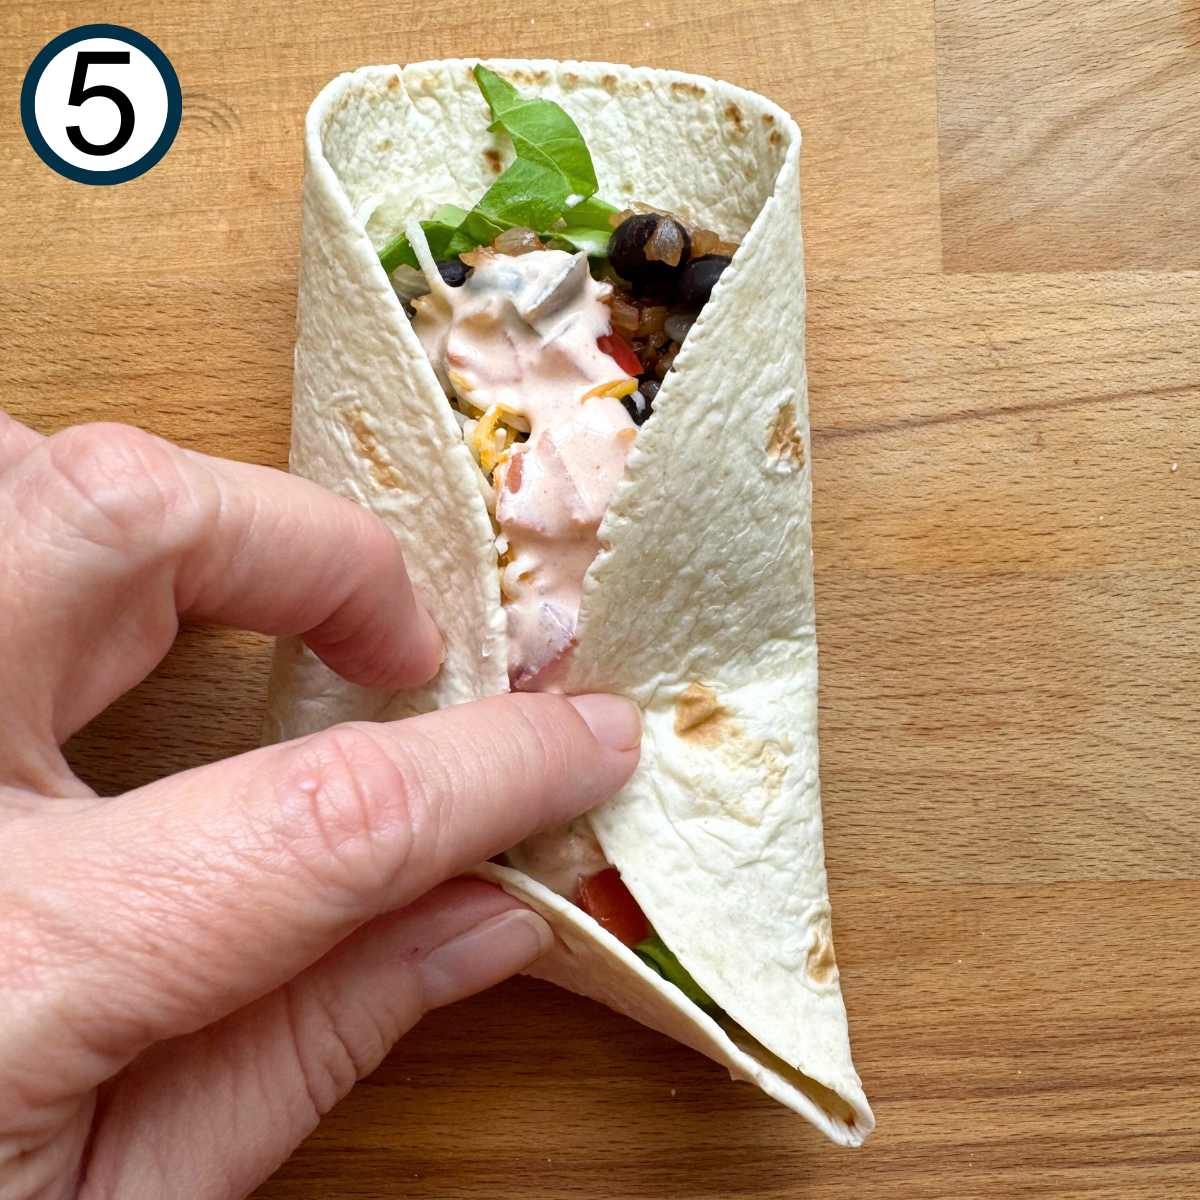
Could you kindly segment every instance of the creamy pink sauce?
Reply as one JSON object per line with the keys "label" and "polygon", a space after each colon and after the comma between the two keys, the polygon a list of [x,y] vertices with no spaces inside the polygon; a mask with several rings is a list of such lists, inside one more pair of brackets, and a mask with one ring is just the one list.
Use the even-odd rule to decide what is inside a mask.
{"label": "creamy pink sauce", "polygon": [[585,255],[545,249],[514,257],[480,251],[473,272],[461,287],[451,288],[430,277],[431,294],[415,301],[414,327],[441,380],[465,412],[480,416],[497,406],[529,427],[529,439],[507,450],[494,470],[495,519],[511,559],[502,571],[502,591],[507,613],[510,685],[517,690],[558,690],[575,635],[584,577],[599,548],[597,531],[636,435],[636,427],[618,397],[588,393],[630,378],[596,342],[611,331],[608,284],[591,279]]}
{"label": "creamy pink sauce", "polygon": [[599,844],[586,819],[581,817],[565,826],[553,828],[534,835],[508,851],[506,856],[510,865],[564,897],[577,903],[580,883],[585,879],[606,869],[609,865]]}

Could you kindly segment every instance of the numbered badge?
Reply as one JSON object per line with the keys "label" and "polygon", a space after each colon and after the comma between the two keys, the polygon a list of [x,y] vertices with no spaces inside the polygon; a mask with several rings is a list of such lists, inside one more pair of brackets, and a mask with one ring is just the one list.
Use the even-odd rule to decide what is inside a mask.
{"label": "numbered badge", "polygon": [[182,114],[182,97],[178,78],[168,58],[152,41],[136,31],[116,25],[96,24],[74,28],[53,39],[38,53],[25,76],[21,98],[21,116],[27,138],[41,159],[60,175],[77,182],[106,185],[128,181],[145,173],[167,153],[178,131]]}

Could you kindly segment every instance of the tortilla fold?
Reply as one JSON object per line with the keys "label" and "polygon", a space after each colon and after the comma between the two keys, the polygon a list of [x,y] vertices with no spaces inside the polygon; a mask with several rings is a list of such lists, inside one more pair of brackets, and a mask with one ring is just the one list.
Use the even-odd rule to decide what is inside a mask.
{"label": "tortilla fold", "polygon": [[[820,808],[803,255],[799,219],[799,129],[784,111],[756,94],[700,76],[598,63],[498,60],[487,64],[527,92],[558,101],[576,120],[591,150],[604,200],[649,202],[742,244],[687,337],[638,437],[600,530],[601,551],[588,573],[566,691],[618,691],[640,704],[646,725],[641,767],[622,793],[590,818],[603,848],[667,945],[731,1020],[718,1024],[575,906],[513,870],[487,863],[479,872],[544,914],[559,942],[533,973],[605,1003],[703,1052],[803,1115],[839,1144],[858,1145],[875,1124],[853,1064],[832,938]],[[471,75],[473,59],[366,68],[335,78],[313,103],[307,121],[291,469],[378,512],[400,539],[412,578],[447,636],[447,661],[431,686],[399,695],[374,693],[341,681],[295,641],[280,642],[272,675],[267,736],[288,739],[348,719],[388,720],[508,690],[507,648],[493,531],[474,464],[449,405],[376,253],[407,217],[427,217],[441,203],[470,207],[512,155],[506,138],[488,131],[490,116]]]}

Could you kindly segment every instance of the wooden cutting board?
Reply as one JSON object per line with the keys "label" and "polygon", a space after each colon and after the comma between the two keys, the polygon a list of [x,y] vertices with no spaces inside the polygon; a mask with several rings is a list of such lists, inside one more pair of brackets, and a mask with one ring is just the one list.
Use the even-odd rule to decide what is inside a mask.
{"label": "wooden cutting board", "polygon": [[[5,406],[43,432],[95,418],[133,421],[199,450],[283,466],[287,445],[303,111],[334,73],[361,63],[483,53],[620,59],[712,73],[771,95],[803,125],[827,846],[839,952],[857,1057],[880,1127],[862,1152],[843,1151],[701,1058],[592,1004],[524,980],[427,1019],[259,1192],[258,1197],[965,1197],[1179,1197],[1200,1194],[1200,336],[1200,8],[1172,0],[1020,0],[714,0],[484,5],[383,0],[222,5],[185,0],[4,5],[0,321]],[[60,30],[95,19],[133,25],[171,55],[185,88],[184,126],[170,155],[140,181],[89,189],[55,177],[30,152],[15,119],[20,78],[36,50]],[[115,790],[255,745],[269,648],[255,636],[190,628],[157,674],[74,740],[71,761],[100,790]]]}

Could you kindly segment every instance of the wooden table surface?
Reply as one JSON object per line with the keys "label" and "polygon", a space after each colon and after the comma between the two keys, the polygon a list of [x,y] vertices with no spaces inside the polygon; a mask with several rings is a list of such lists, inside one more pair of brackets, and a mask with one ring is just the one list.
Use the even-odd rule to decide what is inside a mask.
{"label": "wooden table surface", "polygon": [[[482,53],[608,58],[708,72],[770,94],[803,125],[827,846],[839,951],[856,1055],[880,1125],[865,1150],[843,1151],[703,1059],[590,1003],[524,980],[429,1018],[258,1193],[259,1197],[1054,1197],[1180,1197],[1200,1194],[1200,371],[1200,7],[1177,0],[868,0],[512,1],[504,6],[369,0],[215,5],[194,0],[2,3],[0,306],[4,405],[41,431],[96,418],[134,421],[199,450],[283,466],[287,449],[303,112],[318,88],[339,70],[363,63]],[[172,153],[140,181],[91,189],[55,177],[32,155],[15,118],[21,76],[38,47],[62,29],[94,20],[128,23],[155,39],[175,61],[185,93],[184,125]],[[255,745],[269,648],[260,637],[190,628],[157,674],[74,740],[71,760],[96,787],[112,791]]]}

